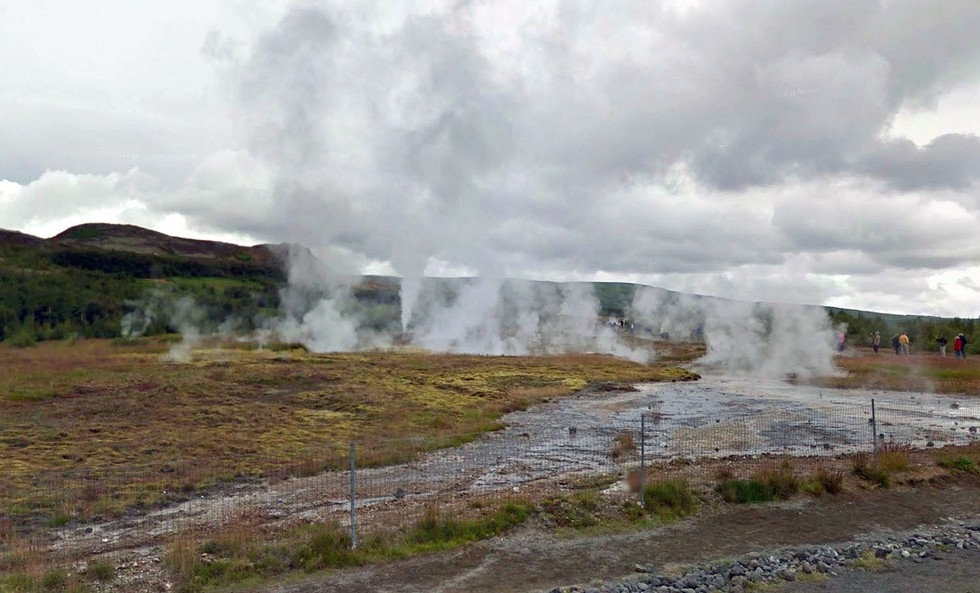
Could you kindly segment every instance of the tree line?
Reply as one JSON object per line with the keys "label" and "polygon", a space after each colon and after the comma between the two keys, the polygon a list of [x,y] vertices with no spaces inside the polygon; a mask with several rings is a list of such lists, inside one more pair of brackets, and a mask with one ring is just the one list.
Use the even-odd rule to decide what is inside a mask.
{"label": "tree line", "polygon": [[846,325],[847,341],[853,346],[870,346],[874,333],[879,331],[881,338],[881,347],[887,350],[891,345],[892,337],[904,333],[909,337],[912,349],[919,352],[939,352],[938,338],[945,337],[949,343],[947,350],[951,351],[953,338],[961,333],[967,337],[968,345],[968,352],[977,352],[976,338],[980,338],[977,318],[946,318],[914,316],[885,315],[838,309],[829,309],[828,313],[833,323],[838,326]]}

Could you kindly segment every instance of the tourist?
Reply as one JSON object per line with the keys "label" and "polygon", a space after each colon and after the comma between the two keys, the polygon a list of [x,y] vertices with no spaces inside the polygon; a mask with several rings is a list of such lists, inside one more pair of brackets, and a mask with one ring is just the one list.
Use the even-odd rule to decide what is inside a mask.
{"label": "tourist", "polygon": [[910,340],[906,333],[902,333],[899,337],[899,341],[902,355],[907,356],[909,355],[909,346]]}
{"label": "tourist", "polygon": [[939,346],[939,351],[941,356],[944,357],[946,356],[946,352],[947,340],[945,336],[941,336],[936,340]]}
{"label": "tourist", "polygon": [[880,337],[880,332],[875,330],[872,340],[872,346],[875,354],[879,352],[881,338]]}
{"label": "tourist", "polygon": [[962,341],[960,335],[956,335],[954,339],[953,345],[954,351],[954,357],[960,358],[962,350]]}

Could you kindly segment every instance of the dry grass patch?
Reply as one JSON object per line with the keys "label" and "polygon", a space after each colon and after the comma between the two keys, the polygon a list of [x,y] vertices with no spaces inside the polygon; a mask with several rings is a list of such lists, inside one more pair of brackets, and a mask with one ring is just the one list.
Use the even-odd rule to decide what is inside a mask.
{"label": "dry grass patch", "polygon": [[964,360],[949,356],[943,357],[933,354],[921,354],[909,356],[897,356],[884,351],[877,355],[867,354],[859,356],[837,357],[836,364],[848,373],[844,376],[813,379],[811,383],[830,387],[878,389],[885,390],[959,394],[980,396],[980,357],[974,357]]}
{"label": "dry grass patch", "polygon": [[164,339],[125,341],[46,342],[32,349],[16,349],[0,344],[0,473],[6,480],[0,491],[0,508],[19,522],[52,516],[59,522],[117,513],[135,505],[152,506],[183,497],[194,491],[251,476],[307,475],[331,467],[345,467],[349,441],[392,441],[421,436],[432,439],[413,448],[398,444],[365,451],[367,466],[409,460],[417,451],[462,443],[459,436],[500,429],[502,414],[568,395],[597,380],[624,383],[691,379],[697,376],[676,367],[639,364],[608,356],[586,354],[525,357],[449,355],[407,351],[312,354],[300,349],[277,352],[218,347],[193,352],[185,364],[164,360],[171,343]]}

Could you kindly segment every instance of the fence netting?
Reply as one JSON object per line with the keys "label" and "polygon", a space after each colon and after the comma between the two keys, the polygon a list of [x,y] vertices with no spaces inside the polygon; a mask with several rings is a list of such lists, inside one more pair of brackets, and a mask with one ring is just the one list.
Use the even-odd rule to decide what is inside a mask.
{"label": "fence netting", "polygon": [[708,480],[716,462],[724,462],[731,475],[756,470],[761,462],[784,463],[785,458],[831,458],[896,446],[918,449],[975,442],[980,406],[954,405],[937,413],[911,399],[901,402],[812,405],[689,417],[669,416],[652,409],[637,417],[592,424],[550,426],[530,431],[517,427],[484,434],[360,441],[341,447],[331,445],[301,458],[255,460],[256,472],[208,472],[193,460],[172,460],[153,466],[114,466],[99,470],[38,472],[28,482],[0,481],[0,568],[20,563],[28,556],[65,561],[119,549],[165,544],[178,537],[201,542],[219,533],[249,524],[271,538],[306,524],[332,523],[351,533],[353,542],[375,533],[404,528],[431,512],[462,518],[511,501],[542,501],[589,485],[625,499],[636,495],[636,476],[645,481],[676,474],[693,481]]}

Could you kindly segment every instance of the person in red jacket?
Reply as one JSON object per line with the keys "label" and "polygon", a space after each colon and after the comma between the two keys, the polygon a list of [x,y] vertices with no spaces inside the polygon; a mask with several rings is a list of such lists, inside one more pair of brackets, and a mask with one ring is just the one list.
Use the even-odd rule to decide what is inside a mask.
{"label": "person in red jacket", "polygon": [[954,355],[957,359],[961,356],[962,346],[962,341],[960,335],[957,335],[954,339],[953,343]]}

